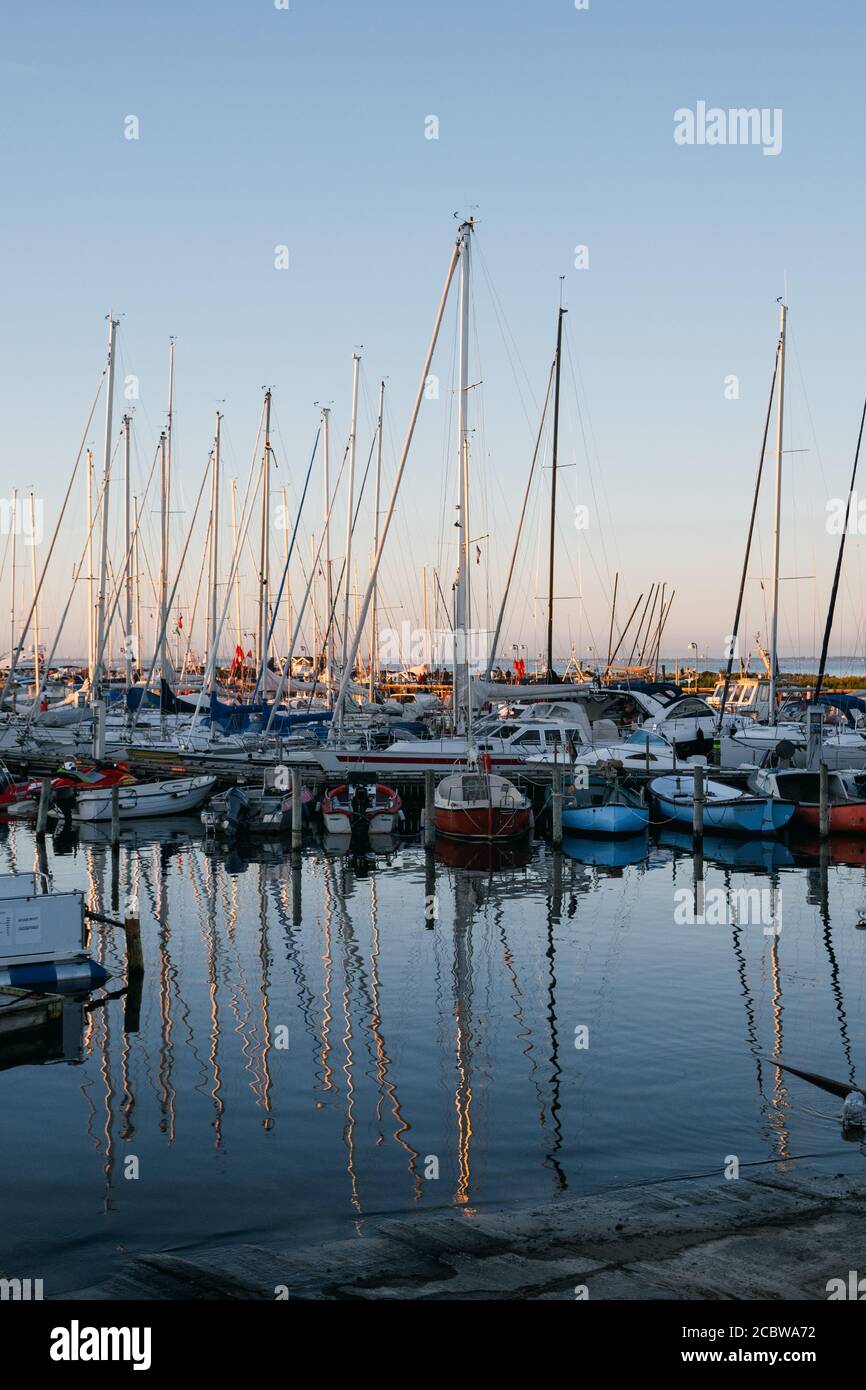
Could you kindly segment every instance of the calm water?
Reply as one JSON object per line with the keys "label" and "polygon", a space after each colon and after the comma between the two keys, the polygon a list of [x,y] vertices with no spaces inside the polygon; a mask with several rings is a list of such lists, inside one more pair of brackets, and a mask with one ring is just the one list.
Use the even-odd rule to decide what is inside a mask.
{"label": "calm water", "polygon": [[[729,1153],[754,1164],[814,1153],[834,1171],[862,1166],[860,1149],[841,1140],[834,1099],[754,1059],[776,1047],[792,1063],[845,1079],[861,1064],[866,1001],[866,879],[856,844],[849,864],[803,867],[785,848],[706,844],[705,904],[719,888],[780,889],[783,921],[778,937],[755,924],[688,925],[674,920],[693,889],[694,862],[673,838],[621,848],[575,841],[560,861],[543,844],[495,871],[438,861],[433,875],[414,844],[359,863],[311,845],[296,876],[279,846],[258,850],[258,861],[207,849],[193,820],[132,837],[112,874],[111,853],[100,843],[47,846],[47,867],[57,888],[84,887],[92,907],[107,912],[131,890],[139,896],[147,965],[137,1031],[124,1031],[124,999],[68,1016],[67,1062],[0,1070],[2,1226],[0,1272],[44,1278],[48,1296],[101,1280],[134,1252],[233,1240],[292,1247],[330,1235],[364,1236],[371,1216],[552,1198],[680,1174],[718,1172]],[[33,867],[36,847],[28,829],[13,825],[0,843],[0,871]],[[122,975],[123,933],[101,926],[97,953]],[[138,1159],[138,1180],[123,1176],[130,1156]],[[427,898],[439,909],[432,925],[424,918]]]}

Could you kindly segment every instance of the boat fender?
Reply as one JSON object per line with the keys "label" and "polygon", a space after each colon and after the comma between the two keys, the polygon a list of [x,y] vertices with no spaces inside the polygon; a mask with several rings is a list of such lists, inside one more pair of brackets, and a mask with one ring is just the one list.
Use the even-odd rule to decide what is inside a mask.
{"label": "boat fender", "polygon": [[842,1123],[843,1131],[855,1129],[862,1130],[866,1127],[866,1098],[860,1091],[852,1091],[845,1098],[842,1110]]}
{"label": "boat fender", "polygon": [[482,752],[480,755],[479,761],[482,772],[489,774],[492,769],[492,755],[488,752]]}

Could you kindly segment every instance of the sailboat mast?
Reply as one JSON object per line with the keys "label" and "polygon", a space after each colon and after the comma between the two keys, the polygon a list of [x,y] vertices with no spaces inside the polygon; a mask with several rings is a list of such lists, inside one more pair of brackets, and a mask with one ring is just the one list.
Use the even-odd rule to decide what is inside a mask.
{"label": "sailboat mast", "polygon": [[139,522],[138,499],[133,497],[134,542],[133,560],[134,570],[135,598],[135,649],[134,653],[137,672],[140,679],[141,671],[140,649],[141,645],[141,586],[139,544]]}
{"label": "sailboat mast", "polygon": [[[330,459],[329,428],[330,409],[323,408],[321,414],[323,446],[323,477],[325,532],[324,540],[325,560],[324,574],[326,594],[327,612],[330,616],[332,608],[332,589],[329,516],[330,508],[330,479],[329,475]],[[331,700],[333,657],[333,628],[329,623],[325,655],[326,695],[329,705]],[[315,628],[316,624],[314,615],[314,630],[313,653],[315,669],[318,673],[318,658],[316,654]],[[318,582],[314,587],[313,611],[316,615],[318,603]]]}
{"label": "sailboat mast", "polygon": [[550,680],[553,675],[553,636],[556,504],[558,451],[560,396],[562,327],[565,311],[560,304],[557,323],[557,338],[555,360],[554,408],[551,487],[548,594],[547,651],[547,675]]}
{"label": "sailboat mast", "polygon": [[455,588],[453,717],[456,732],[467,728],[470,693],[467,657],[467,630],[470,622],[469,573],[468,421],[470,269],[470,237],[473,223],[467,222],[461,227],[458,240],[460,263],[458,336],[459,348],[458,383],[459,508],[458,568]]}
{"label": "sailboat mast", "polygon": [[[96,643],[96,660],[101,663],[105,632],[105,614],[108,580],[108,541],[111,453],[114,384],[116,320],[109,316],[109,340],[108,373],[106,396],[101,514],[101,544]],[[102,671],[98,669],[95,673],[96,690],[101,690],[102,680]]]}
{"label": "sailboat mast", "polygon": [[269,388],[265,394],[265,437],[262,467],[262,498],[260,552],[260,573],[258,629],[259,686],[265,699],[267,695],[266,681],[268,622],[269,553],[270,481],[270,438],[271,392]]}
{"label": "sailboat mast", "polygon": [[769,722],[776,723],[776,690],[779,590],[781,499],[782,475],[784,410],[784,385],[787,306],[782,302],[780,306],[780,332],[778,362],[778,379],[775,488],[773,545],[772,608],[770,653],[771,663],[769,694]]}
{"label": "sailboat mast", "polygon": [[349,446],[349,463],[347,513],[347,533],[344,569],[345,581],[341,664],[343,676],[345,679],[349,647],[349,600],[351,581],[352,538],[354,515],[354,489],[359,379],[361,357],[353,352],[353,377],[351,430]]}
{"label": "sailboat mast", "polygon": [[[215,430],[212,463],[210,521],[211,525],[209,559],[207,644],[207,659],[216,640],[217,630],[217,593],[219,568],[219,496],[220,474],[221,424],[222,417],[218,409],[215,418]],[[217,669],[217,655],[214,651],[213,670]]]}
{"label": "sailboat mast", "polygon": [[95,677],[95,590],[94,551],[93,547],[94,533],[93,500],[94,466],[92,449],[87,449],[87,485],[88,559],[88,687],[92,690]]}
{"label": "sailboat mast", "polygon": [[[385,381],[381,380],[380,385],[376,443],[376,468],[374,516],[373,557],[377,554],[379,539],[379,526],[381,486],[382,443]],[[378,582],[374,577],[372,598],[370,667],[369,678],[369,698],[373,700],[375,681],[378,677]]]}
{"label": "sailboat mast", "polygon": [[167,646],[166,642],[168,578],[168,489],[169,485],[168,462],[168,444],[166,430],[160,433],[160,460],[161,494],[160,596],[159,619],[161,636],[159,650],[160,679],[167,679]]}
{"label": "sailboat mast", "polygon": [[16,576],[16,538],[18,527],[18,490],[16,487],[13,491],[12,516],[11,552],[11,600],[10,623],[10,668],[12,663],[16,646],[15,634],[16,614],[16,594],[15,590]]}
{"label": "sailboat mast", "polygon": [[133,575],[131,545],[131,416],[124,415],[123,420],[124,442],[124,479],[125,553],[126,557],[124,634],[125,638],[125,677],[127,689],[132,685],[132,662],[133,658],[132,643]]}
{"label": "sailboat mast", "polygon": [[240,567],[239,533],[237,515],[237,482],[233,478],[231,488],[231,518],[234,552],[235,586],[236,645],[236,649],[241,651],[239,675],[242,680],[242,673],[244,654],[244,645],[241,624]]}
{"label": "sailboat mast", "polygon": [[[286,618],[285,641],[287,651],[291,635],[292,617],[291,590],[291,580],[289,570],[290,547],[289,540],[287,488],[282,484],[281,489],[283,533],[284,541],[284,558],[286,601]],[[288,692],[291,696],[291,673],[289,673]]]}
{"label": "sailboat mast", "polygon": [[[31,544],[31,564],[34,610],[34,631],[35,635],[34,652],[34,681],[37,695],[40,689],[40,665],[39,646],[40,640],[39,613],[37,581],[36,546]],[[35,538],[35,503],[34,494],[31,489],[29,503],[31,534],[31,538]]]}

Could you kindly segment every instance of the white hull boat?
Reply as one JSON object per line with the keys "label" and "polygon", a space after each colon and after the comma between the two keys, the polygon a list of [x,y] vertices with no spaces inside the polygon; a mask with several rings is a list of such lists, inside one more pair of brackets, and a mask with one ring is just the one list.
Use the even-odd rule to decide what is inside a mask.
{"label": "white hull boat", "polygon": [[[217,778],[203,775],[146,782],[118,789],[119,817],[126,820],[167,815],[179,815],[197,809],[211,794],[217,782]],[[72,819],[82,821],[110,821],[112,814],[112,788],[102,790],[84,791],[79,793],[71,811]]]}

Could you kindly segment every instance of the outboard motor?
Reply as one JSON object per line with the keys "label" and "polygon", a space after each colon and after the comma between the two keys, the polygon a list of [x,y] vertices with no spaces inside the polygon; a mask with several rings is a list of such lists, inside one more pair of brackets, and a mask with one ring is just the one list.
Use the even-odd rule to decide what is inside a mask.
{"label": "outboard motor", "polygon": [[369,824],[366,813],[370,803],[369,788],[362,783],[355,788],[351,798],[352,818],[352,847],[353,853],[365,853],[369,848]]}
{"label": "outboard motor", "polygon": [[844,1101],[842,1111],[842,1123],[843,1135],[848,1135],[855,1131],[855,1137],[861,1138],[866,1127],[866,1097],[859,1091],[851,1091]]}
{"label": "outboard motor", "polygon": [[251,816],[248,793],[239,786],[234,786],[226,793],[226,806],[227,828],[230,833],[241,834],[248,828]]}

